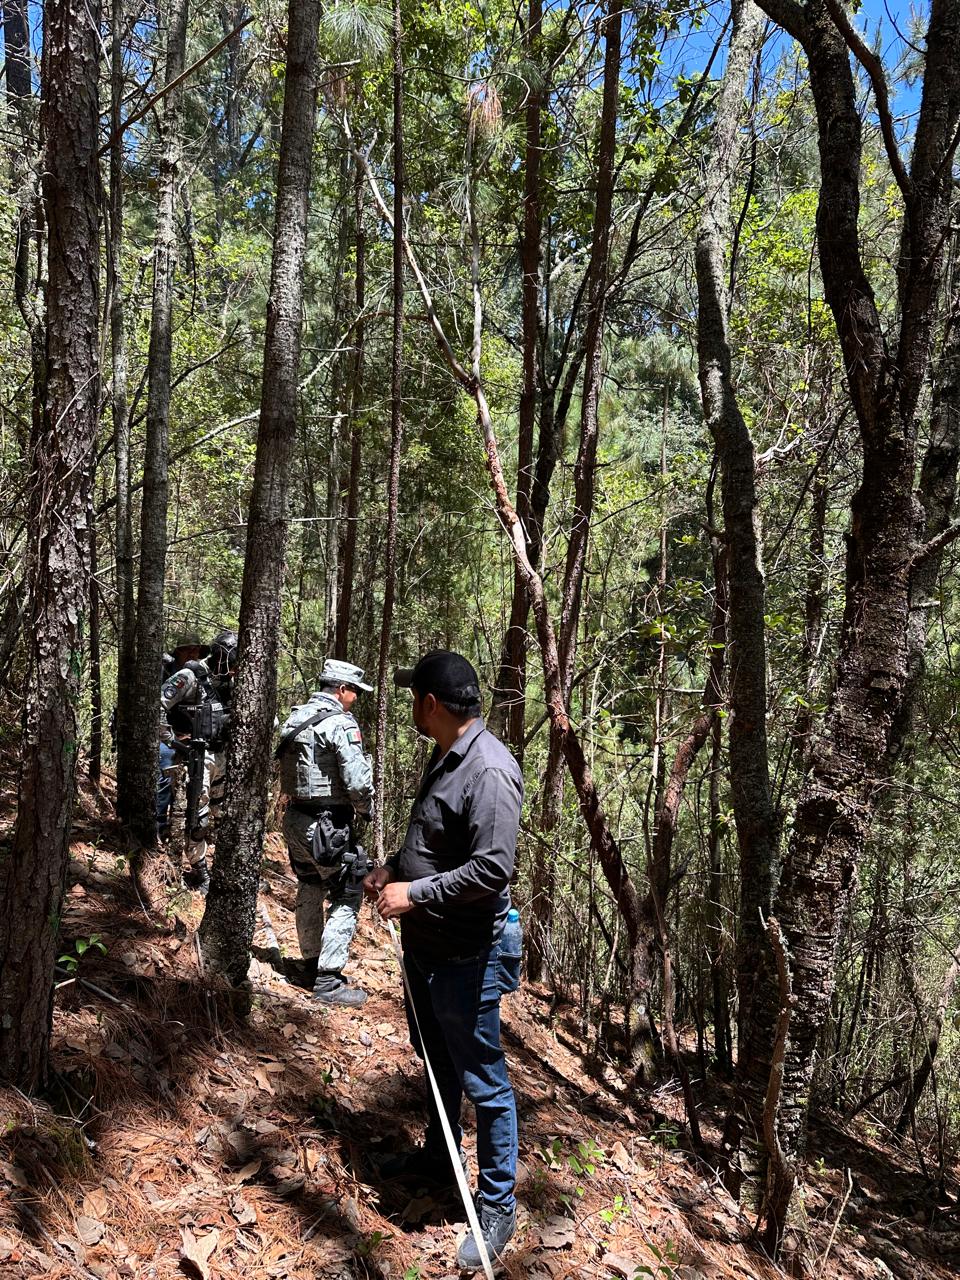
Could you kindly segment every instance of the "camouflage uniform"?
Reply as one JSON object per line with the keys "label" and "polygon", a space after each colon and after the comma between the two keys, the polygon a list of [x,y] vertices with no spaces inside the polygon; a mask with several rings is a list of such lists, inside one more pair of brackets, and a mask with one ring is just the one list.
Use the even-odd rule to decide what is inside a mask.
{"label": "camouflage uniform", "polygon": [[[195,824],[190,831],[184,831],[184,851],[191,868],[201,868],[205,871],[212,817],[219,815],[225,795],[225,741],[221,738],[207,744],[204,759],[202,787]],[[199,660],[174,673],[161,687],[161,742],[169,745],[190,735],[192,727],[186,708],[200,704],[212,687],[210,679],[196,670],[207,666]],[[187,766],[185,755],[178,753],[175,763],[165,769],[172,786],[172,824],[178,831],[184,827],[186,814]]]}
{"label": "camouflage uniform", "polygon": [[[296,903],[296,927],[304,965],[298,970],[317,983],[315,992],[320,998],[322,981],[333,992],[345,985],[341,974],[356,928],[368,861],[355,833],[355,816],[370,817],[373,798],[372,766],[364,751],[360,728],[354,716],[344,709],[334,691],[321,690],[312,694],[308,702],[294,708],[281,730],[281,739],[322,711],[328,714],[312,727],[312,761],[291,747],[281,752],[281,790],[291,798],[284,815],[283,828],[291,863],[299,882]],[[362,684],[362,670],[346,663],[327,662],[322,673],[325,685],[340,679],[358,689],[369,688]],[[308,800],[296,798],[307,791],[315,798]]]}

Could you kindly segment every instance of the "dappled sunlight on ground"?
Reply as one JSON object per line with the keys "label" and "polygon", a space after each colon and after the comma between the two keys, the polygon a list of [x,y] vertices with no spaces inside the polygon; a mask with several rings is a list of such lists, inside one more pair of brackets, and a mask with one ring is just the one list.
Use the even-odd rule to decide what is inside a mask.
{"label": "dappled sunlight on ground", "polygon": [[[53,1059],[58,1078],[50,1102],[34,1102],[10,1090],[0,1094],[0,1273],[5,1277],[237,1277],[318,1280],[353,1277],[435,1280],[456,1274],[453,1257],[465,1214],[456,1198],[378,1181],[377,1158],[419,1138],[423,1111],[420,1070],[407,1042],[399,973],[385,932],[365,907],[351,968],[372,996],[360,1011],[319,1008],[272,969],[263,935],[250,973],[256,1001],[243,1022],[202,972],[195,936],[201,901],[185,894],[173,901],[175,916],[162,931],[147,919],[88,796],[74,852],[60,951],[76,955],[75,940],[98,937],[106,951],[90,946],[57,991]],[[750,1223],[708,1170],[696,1166],[683,1145],[682,1104],[670,1084],[648,1093],[633,1092],[613,1060],[586,1053],[575,1008],[534,987],[504,1001],[505,1038],[520,1112],[519,1228],[504,1262],[505,1275],[543,1280],[571,1277],[771,1277],[780,1274],[751,1245]],[[806,1190],[808,1257],[829,1256],[820,1276],[947,1278],[960,1267],[960,1233],[956,1217],[927,1206],[922,1181],[909,1161],[843,1131],[819,1127],[816,1142],[823,1159]],[[297,955],[292,911],[295,887],[276,836],[268,842],[262,900],[284,952]],[[707,1144],[717,1140],[722,1097],[702,1116]],[[470,1114],[465,1142],[474,1169]],[[854,1169],[854,1190],[848,1194],[844,1169]]]}

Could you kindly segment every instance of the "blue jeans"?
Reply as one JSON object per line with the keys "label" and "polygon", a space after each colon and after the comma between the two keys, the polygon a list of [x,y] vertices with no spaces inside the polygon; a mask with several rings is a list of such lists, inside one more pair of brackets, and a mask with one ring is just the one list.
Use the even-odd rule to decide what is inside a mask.
{"label": "blue jeans", "polygon": [[[518,1140],[516,1106],[500,1041],[500,996],[499,945],[495,945],[472,959],[439,963],[425,960],[406,950],[404,957],[408,980],[422,1035],[422,1043],[407,1000],[407,1016],[412,1045],[420,1058],[426,1048],[456,1142],[462,1138],[459,1116],[463,1093],[476,1109],[478,1188],[487,1204],[510,1208],[514,1206]],[[439,1118],[429,1081],[427,1085],[429,1120],[425,1141],[426,1149],[447,1155]]]}
{"label": "blue jeans", "polygon": [[172,800],[172,786],[171,779],[166,770],[171,768],[177,763],[177,753],[174,748],[161,741],[159,745],[157,792],[157,823],[162,828],[168,826],[170,821],[170,808]]}

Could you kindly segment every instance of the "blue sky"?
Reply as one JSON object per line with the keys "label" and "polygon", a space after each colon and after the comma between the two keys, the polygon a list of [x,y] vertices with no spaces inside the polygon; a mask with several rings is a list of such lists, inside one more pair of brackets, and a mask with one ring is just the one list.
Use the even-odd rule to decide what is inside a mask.
{"label": "blue sky", "polygon": [[[925,30],[930,0],[914,4],[899,3],[895,0],[864,0],[852,20],[870,48],[879,48],[887,74],[892,107],[905,160],[908,156],[910,141],[920,103],[921,80],[909,80],[901,73],[908,58],[916,64],[917,56],[908,43],[919,20],[920,31]],[[661,74],[651,89],[654,100],[661,103],[673,99],[675,79],[680,73],[693,78],[701,73],[729,16],[729,0],[708,0],[708,8],[702,21],[696,28],[690,20],[682,22],[680,30],[669,38],[664,46]],[[764,68],[771,68],[794,45],[789,36],[775,28],[764,46]],[[873,97],[867,86],[866,77],[861,72],[867,116],[875,118]],[[724,70],[726,35],[721,50],[713,62],[712,75],[717,78]]]}

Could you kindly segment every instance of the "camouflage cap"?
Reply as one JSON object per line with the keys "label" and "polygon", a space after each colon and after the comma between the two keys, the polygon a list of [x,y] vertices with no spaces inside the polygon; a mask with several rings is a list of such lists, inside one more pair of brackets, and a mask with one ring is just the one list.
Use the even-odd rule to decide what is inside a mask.
{"label": "camouflage cap", "polygon": [[186,648],[197,648],[201,651],[199,655],[202,659],[210,654],[210,647],[202,641],[199,635],[195,632],[183,632],[175,636],[172,651],[175,655],[178,650]]}
{"label": "camouflage cap", "polygon": [[321,685],[349,685],[365,692],[372,692],[373,686],[364,682],[364,669],[343,660],[327,659],[324,664],[320,677]]}

